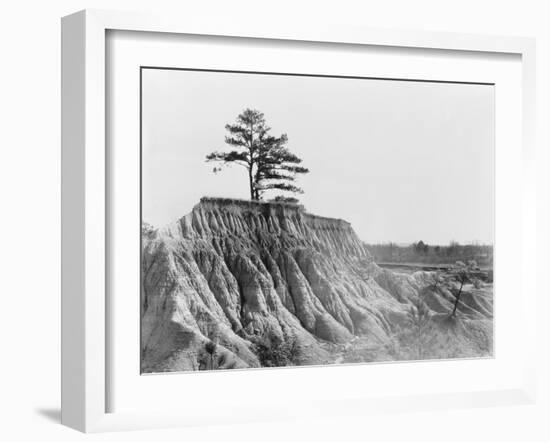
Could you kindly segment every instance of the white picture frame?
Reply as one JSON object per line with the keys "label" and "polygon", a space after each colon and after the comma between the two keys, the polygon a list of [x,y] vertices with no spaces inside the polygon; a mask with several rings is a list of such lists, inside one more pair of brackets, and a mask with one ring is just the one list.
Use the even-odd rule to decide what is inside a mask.
{"label": "white picture frame", "polygon": [[145,14],[92,10],[86,10],[63,18],[62,25],[62,424],[87,432],[193,425],[221,422],[248,422],[279,418],[345,415],[361,415],[371,412],[500,405],[514,403],[532,403],[535,399],[535,325],[536,307],[537,288],[533,278],[521,277],[522,323],[526,338],[521,381],[506,388],[454,393],[447,392],[397,396],[318,399],[307,408],[301,404],[282,406],[278,404],[260,409],[242,401],[224,413],[209,414],[198,406],[196,411],[171,411],[107,412],[107,396],[112,387],[106,374],[110,356],[107,338],[110,312],[107,296],[107,245],[110,240],[106,226],[110,202],[106,171],[107,134],[106,33],[110,31],[133,31],[282,40],[287,41],[349,44],[410,49],[430,49],[473,52],[482,57],[486,53],[511,54],[521,58],[521,126],[522,175],[517,179],[521,186],[521,226],[515,238],[520,244],[520,273],[525,276],[529,268],[535,268],[536,255],[534,145],[535,71],[535,41],[528,38],[381,30],[310,24],[298,28],[286,24],[269,25],[252,22],[215,23],[188,17],[161,17]]}

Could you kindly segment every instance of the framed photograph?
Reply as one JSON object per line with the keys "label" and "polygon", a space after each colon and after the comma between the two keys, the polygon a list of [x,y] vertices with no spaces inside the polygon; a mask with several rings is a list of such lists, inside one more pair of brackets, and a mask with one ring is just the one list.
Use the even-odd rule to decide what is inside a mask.
{"label": "framed photograph", "polygon": [[62,160],[62,423],[85,432],[237,422],[431,408],[480,406],[533,402],[535,389],[534,324],[537,286],[528,274],[535,264],[534,162],[534,40],[520,38],[306,26],[300,28],[232,22],[221,25],[199,20],[103,11],[85,11],[63,18]]}

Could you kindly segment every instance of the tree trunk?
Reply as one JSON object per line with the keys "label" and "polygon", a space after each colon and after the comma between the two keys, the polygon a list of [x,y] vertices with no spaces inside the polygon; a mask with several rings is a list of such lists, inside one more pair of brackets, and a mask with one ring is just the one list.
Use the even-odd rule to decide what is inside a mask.
{"label": "tree trunk", "polygon": [[453,310],[451,316],[455,316],[455,315],[460,298],[461,293],[463,288],[464,282],[462,279],[461,284],[458,294],[457,294]]}
{"label": "tree trunk", "polygon": [[255,200],[256,199],[255,196],[253,183],[252,170],[252,166],[250,166],[249,169],[249,180],[250,196],[251,200]]}
{"label": "tree trunk", "polygon": [[254,133],[253,124],[251,121],[250,126],[250,139],[249,144],[250,142],[249,149],[249,168],[248,170],[249,174],[249,178],[250,196],[251,200],[256,200],[255,195],[253,175],[254,155]]}

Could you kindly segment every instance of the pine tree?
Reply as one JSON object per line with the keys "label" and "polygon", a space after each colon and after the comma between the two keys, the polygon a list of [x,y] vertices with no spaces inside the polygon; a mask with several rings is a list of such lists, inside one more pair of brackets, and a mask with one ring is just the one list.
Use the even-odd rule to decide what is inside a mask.
{"label": "pine tree", "polygon": [[[285,133],[278,137],[270,135],[271,128],[266,124],[264,114],[257,110],[246,109],[237,118],[235,124],[228,124],[224,127],[230,133],[225,138],[225,143],[234,149],[227,152],[213,152],[206,156],[206,162],[216,162],[224,165],[237,164],[247,169],[250,195],[251,200],[261,200],[265,192],[271,190],[280,190],[293,193],[304,193],[294,183],[298,174],[304,174],[310,171],[299,165],[302,161],[299,157],[289,151],[286,145],[289,139]],[[221,171],[221,165],[212,169],[215,173]]]}
{"label": "pine tree", "polygon": [[464,285],[469,282],[474,282],[475,280],[473,273],[477,267],[477,264],[475,260],[471,260],[466,264],[460,260],[456,262],[453,268],[453,273],[456,280],[460,285],[458,290],[455,296],[455,301],[451,316],[453,318],[456,314],[461,295],[463,292]]}

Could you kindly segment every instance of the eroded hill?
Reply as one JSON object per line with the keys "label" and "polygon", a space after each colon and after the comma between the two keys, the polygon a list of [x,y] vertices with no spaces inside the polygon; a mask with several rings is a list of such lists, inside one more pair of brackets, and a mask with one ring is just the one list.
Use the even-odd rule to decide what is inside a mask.
{"label": "eroded hill", "polygon": [[[142,372],[153,372],[193,370],[208,368],[240,368],[273,365],[304,365],[378,360],[486,356],[492,354],[492,289],[478,297],[473,291],[466,292],[456,319],[447,317],[454,299],[448,288],[433,286],[430,274],[425,272],[406,275],[379,268],[350,225],[344,220],[319,217],[308,213],[299,205],[204,198],[188,215],[162,229],[144,231],[143,236],[141,300],[142,331]],[[429,323],[424,325],[422,341],[414,341],[414,313],[420,298],[428,308]]]}

